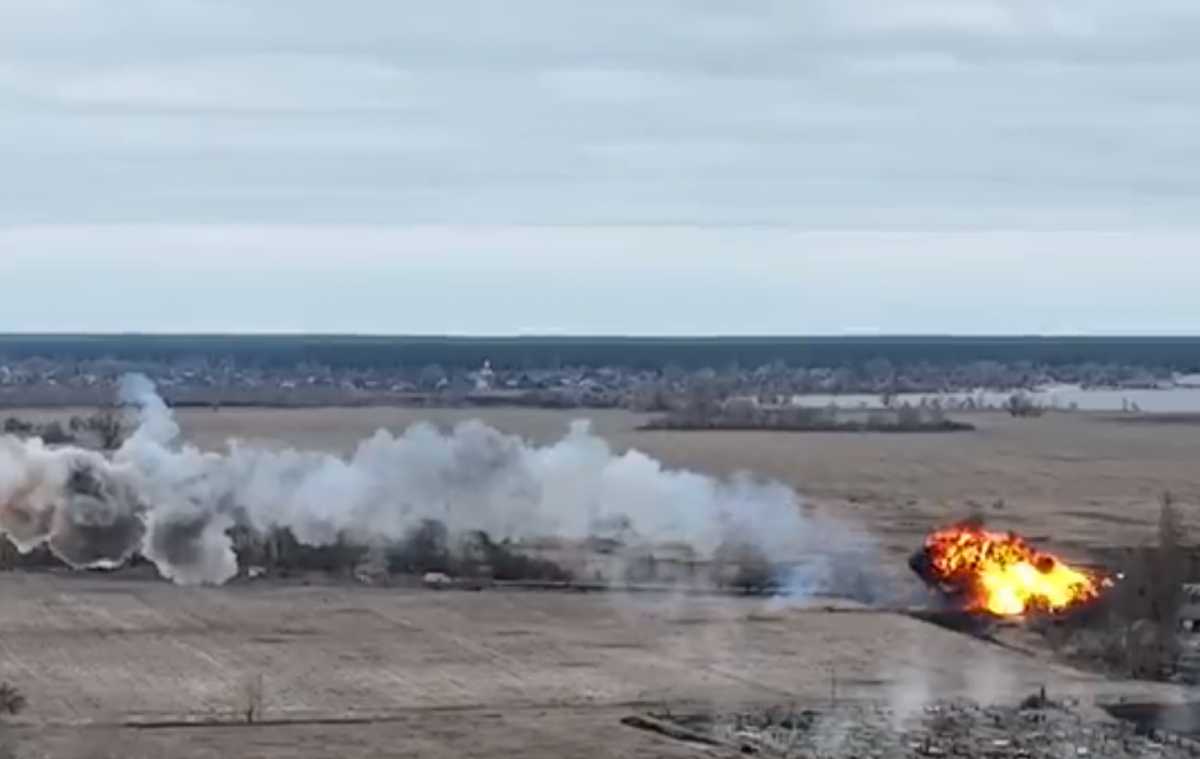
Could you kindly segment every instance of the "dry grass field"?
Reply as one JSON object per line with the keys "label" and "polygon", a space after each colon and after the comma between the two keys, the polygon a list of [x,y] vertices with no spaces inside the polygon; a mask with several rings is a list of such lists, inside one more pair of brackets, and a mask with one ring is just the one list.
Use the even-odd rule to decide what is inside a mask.
{"label": "dry grass field", "polygon": [[[977,431],[942,434],[778,433],[759,432],[643,432],[636,429],[645,417],[621,411],[564,412],[515,409],[361,409],[182,411],[181,416],[186,435],[203,448],[219,448],[232,436],[270,444],[346,452],[380,426],[397,432],[422,419],[445,427],[475,417],[503,430],[545,444],[563,435],[571,419],[585,417],[615,449],[637,448],[672,466],[721,475],[744,469],[788,483],[812,502],[865,523],[896,556],[911,551],[931,526],[982,510],[994,524],[1037,536],[1062,549],[1141,542],[1153,536],[1160,493],[1169,489],[1184,503],[1200,504],[1200,419],[1176,418],[1165,424],[1131,422],[1130,418],[1090,414],[1049,414],[1039,418],[1015,419],[1000,413],[967,414]],[[1183,509],[1190,525],[1200,529],[1200,510]]]}
{"label": "dry grass field", "polygon": [[[881,699],[902,708],[932,694],[1012,699],[1045,684],[1058,694],[1173,694],[1172,688],[1108,680],[1054,664],[1044,656],[1001,648],[893,613],[802,608],[756,599],[501,591],[468,592],[264,583],[192,590],[128,576],[36,572],[0,574],[0,678],[19,685],[31,704],[14,730],[27,756],[101,759],[105,757],[445,757],[515,755],[534,757],[690,756],[694,748],[620,725],[621,717],[647,708],[779,703],[826,704],[832,697]],[[719,474],[746,469],[790,483],[817,505],[867,525],[885,547],[881,560],[898,566],[930,527],[983,506],[994,524],[1021,530],[1069,550],[1146,540],[1153,534],[1157,495],[1169,488],[1185,503],[1200,503],[1199,424],[1136,424],[1083,414],[1014,420],[997,414],[975,415],[976,432],[941,435],[806,434],[637,432],[640,417],[620,412],[583,413],[616,449],[637,447],[669,464]],[[539,442],[553,441],[578,414],[522,410],[320,409],[185,411],[180,416],[189,440],[216,449],[229,437],[345,453],[378,426],[399,430],[422,418],[443,425],[474,417]],[[243,725],[248,700],[258,706],[255,725]],[[248,698],[247,684],[260,680],[261,698]]]}
{"label": "dry grass field", "polygon": [[[34,755],[63,757],[172,756],[305,757],[494,756],[514,751],[526,757],[684,755],[681,745],[619,725],[621,717],[647,708],[730,707],[742,704],[827,704],[831,698],[879,698],[902,708],[932,694],[1013,700],[1046,683],[1056,695],[1130,692],[1130,688],[894,614],[781,607],[771,600],[499,591],[469,592],[253,584],[215,589],[182,589],[149,580],[53,573],[0,575],[0,677],[20,684],[31,704],[16,732]],[[255,725],[244,725],[248,681],[262,682]],[[104,741],[120,747],[119,753],[102,753]]]}

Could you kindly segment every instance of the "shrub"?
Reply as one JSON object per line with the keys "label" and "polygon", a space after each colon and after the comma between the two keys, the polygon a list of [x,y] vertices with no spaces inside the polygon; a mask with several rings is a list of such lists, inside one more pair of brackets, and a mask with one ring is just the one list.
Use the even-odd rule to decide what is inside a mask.
{"label": "shrub", "polygon": [[898,409],[896,417],[896,424],[899,428],[911,430],[920,428],[922,424],[922,417],[920,409],[909,404],[905,403]]}
{"label": "shrub", "polygon": [[[573,579],[570,573],[553,562],[528,556],[512,550],[507,543],[495,543],[486,532],[478,531],[468,535],[464,542],[463,552],[468,561],[477,556],[489,570],[492,578],[500,581],[529,580],[563,582]],[[459,570],[471,575],[471,566],[465,566]]]}
{"label": "shrub", "polygon": [[553,562],[525,555],[512,549],[508,543],[495,541],[484,531],[467,532],[458,544],[452,548],[449,531],[443,522],[430,519],[424,521],[410,532],[406,539],[386,549],[388,571],[401,574],[422,574],[437,571],[451,576],[482,577],[503,581],[530,580],[564,582],[572,579],[571,574]]}
{"label": "shrub", "polygon": [[1044,412],[1044,408],[1035,403],[1029,396],[1024,393],[1013,393],[1004,404],[1004,408],[1012,417],[1040,417]]}
{"label": "shrub", "polygon": [[119,448],[125,441],[130,431],[119,411],[111,407],[97,412],[84,421],[84,428],[96,435],[101,449],[110,451]]}
{"label": "shrub", "polygon": [[18,714],[24,710],[27,705],[27,701],[23,694],[14,686],[6,682],[0,682],[0,716],[10,716]]}
{"label": "shrub", "polygon": [[63,427],[61,422],[55,421],[42,426],[38,432],[38,435],[46,445],[62,445],[73,444],[77,439]]}
{"label": "shrub", "polygon": [[747,593],[758,593],[774,588],[777,584],[775,569],[763,551],[751,542],[734,540],[725,542],[716,549],[713,559],[714,580],[719,587],[734,588]]}
{"label": "shrub", "polygon": [[453,570],[449,547],[449,534],[445,524],[437,520],[426,519],[410,531],[404,540],[388,549],[386,553],[386,561],[389,572],[409,574],[421,574],[429,572],[439,572],[451,574]]}
{"label": "shrub", "polygon": [[3,430],[5,434],[20,436],[28,436],[33,434],[34,428],[33,424],[15,417],[9,417],[5,419]]}

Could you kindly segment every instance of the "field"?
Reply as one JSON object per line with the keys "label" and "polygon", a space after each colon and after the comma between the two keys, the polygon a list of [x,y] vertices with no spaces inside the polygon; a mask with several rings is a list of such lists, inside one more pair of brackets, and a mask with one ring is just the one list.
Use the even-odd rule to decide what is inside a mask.
{"label": "field", "polygon": [[[760,599],[710,599],[520,592],[397,591],[350,587],[283,587],[271,585],[184,590],[148,581],[45,574],[0,577],[0,676],[22,684],[31,706],[17,734],[36,750],[68,759],[73,756],[412,757],[494,756],[513,751],[527,757],[687,756],[682,745],[619,725],[620,718],[649,708],[728,707],[746,704],[827,704],[831,699],[874,698],[904,704],[916,693],[1015,699],[1046,684],[1059,696],[1131,693],[1130,687],[1064,669],[896,614],[780,607]],[[262,676],[260,724],[244,725],[245,683]]]}
{"label": "field", "polygon": [[787,483],[819,507],[869,526],[886,550],[907,555],[931,526],[981,510],[998,526],[1010,527],[1065,549],[1139,543],[1153,536],[1160,494],[1167,489],[1185,503],[1200,503],[1200,469],[1196,465],[1200,441],[1200,423],[1132,423],[1119,417],[1084,414],[1049,414],[1039,418],[1015,419],[999,412],[960,415],[979,429],[950,435],[827,434],[751,432],[649,432],[636,430],[646,417],[621,411],[575,412],[503,409],[322,409],[298,411],[237,409],[218,412],[187,409],[180,414],[187,436],[203,448],[218,449],[232,436],[267,444],[346,452],[380,426],[397,431],[421,419],[445,426],[478,417],[502,430],[545,444],[563,435],[571,419],[590,418],[594,429],[618,451],[636,447],[669,465],[723,476],[742,469]]}
{"label": "field", "polygon": [[[794,607],[763,599],[501,591],[467,592],[268,582],[186,590],[136,576],[35,572],[0,576],[0,679],[18,684],[31,702],[16,732],[33,756],[380,757],[698,755],[686,745],[620,725],[620,718],[646,709],[801,703],[819,706],[834,698],[875,698],[902,707],[930,694],[1013,699],[1045,684],[1055,693],[1086,697],[1174,693],[1173,688],[1109,680],[1050,663],[1044,655],[1001,648],[890,612]],[[865,525],[881,543],[879,561],[902,572],[905,558],[930,527],[981,508],[995,526],[1015,528],[1071,552],[1144,541],[1153,534],[1159,492],[1170,488],[1185,504],[1200,501],[1200,472],[1195,465],[1200,426],[1178,418],[1167,424],[1133,424],[1099,416],[1060,413],[1029,420],[982,413],[969,417],[977,431],[952,435],[895,435],[637,432],[643,416],[610,411],[585,414],[616,449],[638,447],[670,465],[723,474],[744,468],[792,484],[819,508]],[[305,411],[240,409],[180,412],[186,437],[202,447],[219,448],[227,438],[344,452],[379,425],[398,430],[421,418],[445,426],[473,416],[541,443],[556,439],[577,414],[524,410],[315,409]],[[248,682],[262,681],[258,723],[243,726]]]}

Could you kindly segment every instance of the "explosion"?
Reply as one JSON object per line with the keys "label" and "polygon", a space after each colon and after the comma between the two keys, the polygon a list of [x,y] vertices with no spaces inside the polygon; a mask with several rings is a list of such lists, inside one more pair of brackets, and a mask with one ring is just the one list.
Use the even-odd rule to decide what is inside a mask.
{"label": "explosion", "polygon": [[963,598],[967,611],[984,612],[999,616],[1020,616],[1032,611],[1062,612],[1097,599],[1103,589],[1111,585],[1111,579],[1093,571],[1072,567],[1052,554],[1036,550],[1017,534],[988,531],[976,524],[958,524],[935,531],[926,538],[924,549],[914,559],[914,567],[926,579]]}

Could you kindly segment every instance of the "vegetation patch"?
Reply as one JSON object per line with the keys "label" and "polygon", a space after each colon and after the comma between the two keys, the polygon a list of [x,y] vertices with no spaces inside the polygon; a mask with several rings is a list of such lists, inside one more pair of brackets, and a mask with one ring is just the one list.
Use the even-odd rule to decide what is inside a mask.
{"label": "vegetation patch", "polygon": [[861,412],[846,411],[833,406],[821,408],[795,406],[779,407],[762,406],[742,398],[718,403],[706,404],[690,403],[679,409],[654,418],[638,429],[645,430],[724,430],[814,432],[868,432],[901,433],[970,431],[976,429],[973,425],[946,417],[943,410],[938,405],[910,406]]}

